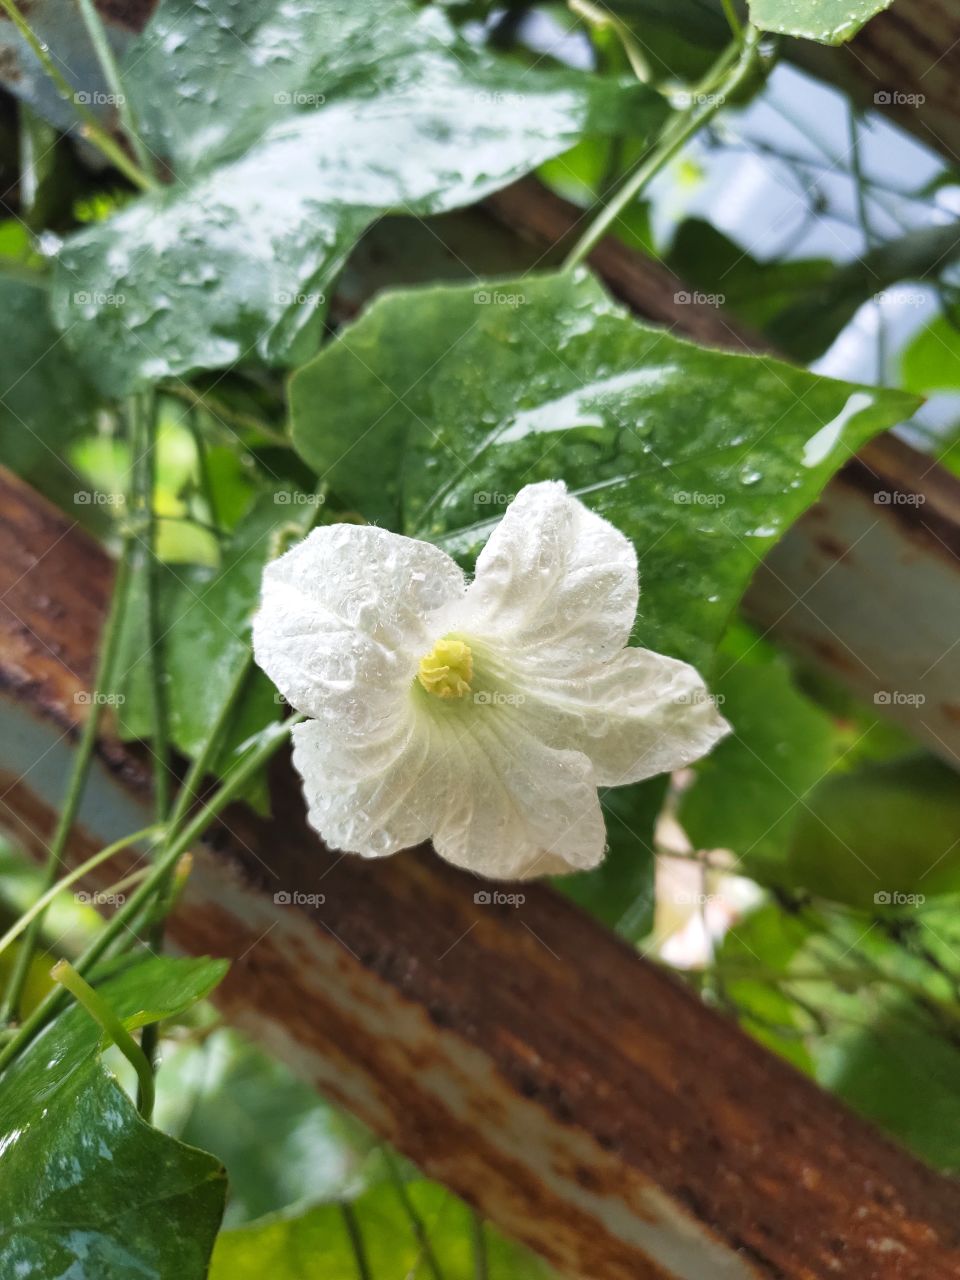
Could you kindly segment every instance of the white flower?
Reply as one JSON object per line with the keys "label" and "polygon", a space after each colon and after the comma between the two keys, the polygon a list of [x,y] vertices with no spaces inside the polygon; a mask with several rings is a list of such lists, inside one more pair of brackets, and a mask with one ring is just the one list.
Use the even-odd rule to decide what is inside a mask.
{"label": "white flower", "polygon": [[294,762],[303,780],[310,821],[329,846],[374,858],[432,839],[440,856],[487,877],[514,878],[590,868],[602,860],[606,834],[596,788],[631,782],[689,764],[729,731],[692,666],[627,644],[639,602],[636,556],[627,537],[569,495],[562,483],[544,482],[523,488],[479,555],[471,584],[454,561],[436,546],[375,527],[340,524],[319,528],[264,570],[262,603],[254,623],[255,658],[291,704],[311,718],[294,728]]}

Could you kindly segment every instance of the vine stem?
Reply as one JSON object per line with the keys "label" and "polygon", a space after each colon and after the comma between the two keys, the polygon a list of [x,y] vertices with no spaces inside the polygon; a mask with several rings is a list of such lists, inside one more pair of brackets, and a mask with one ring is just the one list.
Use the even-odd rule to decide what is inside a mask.
{"label": "vine stem", "polygon": [[125,836],[100,850],[50,887],[10,928],[0,939],[0,955],[24,931],[35,917],[43,913],[57,895],[124,849],[140,841],[157,834],[163,830],[162,824],[154,824]]}
{"label": "vine stem", "polygon": [[402,1175],[391,1152],[384,1148],[383,1155],[389,1176],[410,1224],[422,1258],[426,1263],[433,1280],[444,1280],[443,1272],[432,1246],[424,1221],[410,1197]]}
{"label": "vine stem", "polygon": [[146,1121],[151,1118],[155,1096],[155,1092],[152,1068],[146,1056],[110,1005],[87,983],[67,960],[61,959],[52,968],[51,977],[71,994],[101,1028],[132,1065],[138,1076],[140,1100],[137,1107]]}
{"label": "vine stem", "polygon": [[140,169],[101,125],[94,114],[83,104],[79,102],[77,93],[58,69],[45,46],[30,26],[13,0],[0,0],[0,6],[10,19],[37,59],[63,99],[69,103],[83,124],[83,133],[110,161],[121,172],[136,186],[144,191],[154,190],[157,184],[151,176]]}
{"label": "vine stem", "polygon": [[622,212],[685,145],[718,111],[746,79],[755,65],[759,48],[760,32],[751,25],[745,28],[741,39],[736,40],[725,50],[704,82],[694,93],[690,106],[664,130],[656,146],[623,183],[573,247],[564,264],[564,269],[569,270],[580,264],[589,254]]}
{"label": "vine stem", "polygon": [[472,1210],[471,1217],[471,1234],[473,1261],[474,1280],[488,1280],[488,1262],[484,1220],[478,1212]]}
{"label": "vine stem", "polygon": [[356,1213],[351,1204],[344,1201],[340,1203],[341,1214],[354,1257],[358,1280],[374,1280],[367,1257],[360,1227]]}
{"label": "vine stem", "polygon": [[149,676],[154,795],[157,822],[166,822],[170,806],[170,776],[167,714],[164,695],[161,639],[159,631],[159,584],[156,533],[157,522],[154,507],[156,432],[156,402],[154,396],[145,393],[132,396],[129,405],[130,434],[133,456],[134,490],[137,520],[145,532],[143,551],[145,566],[145,626]]}
{"label": "vine stem", "polygon": [[[75,970],[85,977],[120,934],[135,920],[181,857],[199,838],[210,823],[242,789],[251,776],[271,758],[303,717],[297,714],[263,732],[259,743],[230,772],[214,795],[204,805],[200,812],[165,845],[145,880],[108,922],[75,963]],[[27,1046],[60,1006],[60,992],[53,991],[41,1002],[24,1022],[16,1035],[0,1052],[0,1070]]]}
{"label": "vine stem", "polygon": [[[42,881],[44,893],[54,885],[70,831],[80,806],[97,740],[104,704],[98,696],[106,689],[113,677],[119,645],[122,620],[129,597],[134,539],[132,529],[125,533],[114,582],[110,608],[101,640],[101,653],[90,710],[84,723],[68,781],[66,794],[49,847]],[[43,914],[42,909],[30,921],[0,1007],[0,1025],[6,1024],[15,1016],[42,926]]]}
{"label": "vine stem", "polygon": [[[133,460],[134,488],[138,519],[144,530],[143,556],[145,580],[144,605],[146,650],[150,704],[155,817],[160,824],[168,821],[171,803],[168,720],[164,683],[163,651],[159,625],[159,563],[157,555],[157,523],[154,500],[155,486],[155,461],[157,446],[157,399],[150,391],[131,395],[128,409]],[[153,1072],[157,1053],[159,1035],[158,1023],[146,1025],[141,1034],[141,1048],[148,1064]],[[162,949],[164,926],[161,916],[150,929],[149,944],[153,951]],[[138,1105],[143,1112],[149,1101],[141,1088],[138,1093]],[[166,881],[158,890],[158,897],[164,898],[167,887]]]}
{"label": "vine stem", "polygon": [[90,40],[99,61],[107,85],[116,102],[119,117],[139,165],[144,174],[153,177],[152,158],[141,138],[133,109],[125,92],[120,70],[99,13],[92,0],[78,0],[80,11]]}

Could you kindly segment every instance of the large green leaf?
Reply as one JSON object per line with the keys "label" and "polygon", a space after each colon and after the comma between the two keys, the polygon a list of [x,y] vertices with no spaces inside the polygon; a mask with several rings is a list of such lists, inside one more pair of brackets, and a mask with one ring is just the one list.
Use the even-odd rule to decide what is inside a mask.
{"label": "large green leaf", "polygon": [[960,776],[943,762],[923,756],[865,765],[857,770],[827,778],[813,792],[801,812],[791,841],[789,871],[794,881],[815,893],[864,909],[897,906],[912,899],[960,892]]}
{"label": "large green leaf", "polygon": [[87,379],[70,352],[64,336],[56,330],[49,314],[49,292],[41,281],[36,285],[0,276],[0,462],[62,499],[69,500],[80,486],[63,456],[69,444],[89,428],[97,400]]}
{"label": "large green leaf", "polygon": [[924,395],[939,391],[960,390],[960,330],[947,315],[942,314],[917,333],[901,354],[901,374],[903,385],[910,390]]}
{"label": "large green leaf", "polygon": [[823,379],[774,360],[699,348],[634,320],[584,272],[484,283],[475,288],[439,287],[386,294],[292,379],[293,443],[347,504],[402,532],[432,539],[467,558],[483,544],[515,489],[533,481],[557,477],[632,538],[639,554],[642,589],[638,635],[649,647],[704,663],[763,553],[816,497],[834,470],[866,439],[909,413],[917,402],[910,395]]}
{"label": "large green leaf", "polygon": [[851,39],[867,21],[891,4],[893,0],[748,0],[750,16],[755,25],[763,30],[795,36],[833,45],[841,44]]}
{"label": "large green leaf", "polygon": [[[221,1166],[211,1156],[170,1139],[143,1122],[129,1098],[100,1062],[101,1030],[79,1006],[72,1005],[9,1068],[0,1081],[0,1247],[5,1275],[57,1280],[67,1275],[105,1280],[203,1280],[223,1206],[226,1181]],[[177,1014],[208,992],[223,977],[226,962],[153,957],[97,984],[101,995],[131,1028]]]}
{"label": "large green leaf", "polygon": [[[235,1230],[223,1232],[217,1240],[209,1280],[301,1280],[308,1275],[329,1280],[350,1280],[361,1274],[340,1204],[319,1206],[298,1217],[276,1217]],[[481,1273],[491,1280],[548,1280],[552,1272],[534,1256],[485,1229],[487,1270],[484,1274],[475,1269],[471,1241],[472,1227],[470,1210],[442,1188],[427,1182],[409,1182],[406,1193],[424,1228],[444,1280],[472,1280]],[[395,1186],[383,1184],[362,1195],[352,1207],[371,1277],[386,1280],[432,1274],[423,1259],[423,1252]]]}
{"label": "large green leaf", "polygon": [[78,351],[89,357],[99,383],[114,394],[170,374],[228,365],[254,353],[265,362],[294,362],[313,354],[322,331],[324,295],[358,234],[384,212],[435,213],[468,204],[565,150],[585,132],[649,134],[667,113],[662,98],[644,85],[557,68],[528,68],[462,42],[437,8],[419,9],[403,0],[357,0],[352,5],[315,0],[296,5],[243,0],[231,5],[229,22],[214,8],[187,0],[166,0],[126,56],[124,81],[151,150],[169,160],[175,175],[169,188],[133,202],[113,218],[67,239],[61,254],[55,289],[55,314]]}
{"label": "large green leaf", "polygon": [[700,849],[723,847],[735,851],[748,874],[781,882],[785,879],[784,861],[790,834],[805,807],[810,790],[827,774],[837,754],[839,737],[829,717],[795,688],[786,665],[778,661],[755,663],[747,654],[713,682],[713,689],[735,731],[698,765],[695,784],[683,795],[679,817],[693,844]]}

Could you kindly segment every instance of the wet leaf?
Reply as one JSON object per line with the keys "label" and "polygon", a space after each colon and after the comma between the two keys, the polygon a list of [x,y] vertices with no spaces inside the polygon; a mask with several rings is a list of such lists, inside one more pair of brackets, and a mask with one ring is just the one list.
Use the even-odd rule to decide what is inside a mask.
{"label": "wet leaf", "polygon": [[[213,1157],[164,1136],[141,1119],[131,1100],[101,1063],[101,1029],[80,1006],[72,1005],[5,1071],[0,1086],[0,1248],[8,1274],[30,1276],[32,1280],[59,1280],[66,1275],[96,1276],[105,1280],[203,1280],[223,1207],[225,1180],[222,1168]],[[178,1013],[209,992],[223,976],[227,962],[152,957],[94,985],[131,1029]]]}
{"label": "wet leaf", "polygon": [[271,363],[293,363],[314,353],[323,329],[326,293],[361,231],[385,212],[436,213],[466,205],[567,149],[585,132],[648,134],[665,118],[666,104],[655,92],[634,82],[544,66],[530,68],[465,44],[436,7],[418,9],[402,0],[345,4],[316,0],[294,6],[245,0],[232,4],[228,22],[218,11],[186,0],[166,0],[127,54],[125,80],[149,147],[172,164],[175,180],[163,190],[132,202],[115,216],[67,239],[61,252],[54,294],[56,318],[103,388],[115,395],[162,377],[255,357]]}
{"label": "wet leaf", "polygon": [[574,273],[385,294],[292,380],[291,399],[294,445],[347,505],[408,534],[432,539],[470,563],[519,485],[557,477],[634,540],[640,564],[641,598],[636,637],[646,646],[705,664],[763,553],[816,497],[832,473],[868,438],[909,414],[917,401],[901,393],[824,379],[772,359],[701,349],[633,319],[586,274]]}

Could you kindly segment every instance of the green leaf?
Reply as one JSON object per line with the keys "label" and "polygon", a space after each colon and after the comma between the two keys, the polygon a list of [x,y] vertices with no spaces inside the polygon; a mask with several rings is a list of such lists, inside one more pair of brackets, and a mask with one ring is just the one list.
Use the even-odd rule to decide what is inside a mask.
{"label": "green leaf", "polygon": [[[9,1275],[28,1275],[33,1280],[58,1280],[65,1275],[96,1276],[100,1280],[203,1280],[223,1206],[225,1183],[222,1167],[210,1156],[166,1137],[142,1121],[130,1099],[100,1062],[101,1031],[82,1008],[72,1004],[3,1074],[0,1100],[0,1249]],[[224,974],[227,962],[152,957],[96,984],[102,996],[132,1028],[179,1013],[211,990]]]}
{"label": "green leaf", "polygon": [[785,974],[813,932],[809,923],[787,914],[775,905],[763,905],[733,926],[725,936],[717,953],[716,966],[725,999],[732,1007],[741,1025],[758,1040],[805,1072],[813,1074],[814,1064],[805,1042],[806,1021],[795,1002],[776,985],[763,979]]}
{"label": "green leaf", "polygon": [[748,0],[750,16],[754,24],[763,30],[794,36],[832,45],[841,44],[851,39],[867,21],[890,5],[893,0]]}
{"label": "green leaf", "polygon": [[904,350],[901,357],[901,376],[904,387],[919,394],[960,389],[960,330],[946,315],[942,314],[917,333]]}
{"label": "green leaf", "polygon": [[62,459],[69,445],[89,429],[98,399],[50,317],[48,291],[41,282],[35,285],[0,276],[0,462],[53,496],[68,503],[79,488],[75,473]]}
{"label": "green leaf", "polygon": [[787,665],[780,661],[758,663],[745,656],[711,684],[734,731],[697,765],[695,784],[683,795],[678,816],[695,848],[729,848],[737,854],[748,874],[781,882],[790,834],[803,812],[808,794],[829,770],[837,754],[839,737],[830,718],[795,688]]}
{"label": "green leaf", "polygon": [[923,756],[868,765],[851,772],[829,777],[814,790],[800,816],[791,841],[789,867],[793,882],[819,895],[865,909],[898,905],[898,897],[921,895],[925,897],[960,892],[960,778],[954,770],[936,759]]}
{"label": "green leaf", "polygon": [[603,863],[591,871],[555,878],[555,887],[607,925],[632,942],[639,942],[652,929],[655,903],[655,829],[667,789],[668,777],[664,775],[636,784],[607,790],[600,796],[606,823],[608,846]]}
{"label": "green leaf", "polygon": [[291,381],[294,446],[350,507],[407,534],[431,539],[468,560],[482,546],[518,485],[557,477],[634,540],[640,563],[642,591],[637,635],[651,648],[705,664],[762,555],[819,493],[829,477],[864,441],[909,413],[917,402],[907,395],[820,378],[772,359],[701,349],[633,319],[587,274],[580,272],[385,294]]}
{"label": "green leaf", "polygon": [[[278,1217],[222,1233],[216,1243],[209,1280],[301,1280],[306,1274],[332,1280],[353,1280],[359,1273],[339,1203],[314,1208],[300,1217]],[[395,1187],[383,1184],[362,1195],[353,1205],[371,1275],[376,1280],[428,1274],[420,1249]],[[473,1280],[476,1275],[471,1249],[471,1215],[467,1207],[439,1186],[418,1180],[407,1185],[408,1195],[422,1221],[445,1280]],[[501,1238],[488,1228],[484,1231],[487,1243],[488,1280],[549,1280],[550,1270],[531,1254]]]}
{"label": "green leaf", "polygon": [[960,1172],[960,1056],[956,1044],[917,1022],[915,1008],[904,998],[865,1029],[840,1036],[820,1049],[819,1079],[847,1103],[892,1134],[923,1159],[947,1172]]}
{"label": "green leaf", "polygon": [[[159,649],[171,742],[188,758],[198,755],[241,667],[250,660],[250,625],[259,597],[263,565],[276,552],[275,535],[291,523],[302,535],[317,510],[310,502],[294,502],[292,491],[283,489],[261,498],[243,519],[225,545],[222,562],[216,571],[199,566],[160,566],[158,615],[163,626]],[[119,667],[126,675],[121,691],[125,700],[117,709],[118,728],[125,738],[150,738],[153,729],[152,708],[148,679],[151,655],[144,636],[146,566],[139,566],[132,604],[125,620]],[[234,762],[241,746],[282,713],[273,685],[255,668],[250,671],[238,712],[229,724],[216,768],[221,773]]]}
{"label": "green leaf", "polygon": [[232,1227],[275,1212],[330,1200],[363,1185],[362,1164],[373,1142],[348,1115],[337,1111],[278,1062],[228,1028],[203,1037],[199,1045],[190,1042],[166,1049],[158,1079],[157,1124],[181,1140],[214,1153],[227,1167],[229,1194],[225,1222]]}
{"label": "green leaf", "polygon": [[[861,289],[852,289],[839,305],[823,306],[824,296],[837,274],[837,265],[827,258],[762,262],[707,221],[691,217],[680,224],[667,260],[683,281],[712,298],[757,331],[767,333],[782,352],[806,362],[825,352],[865,298],[877,290],[876,275],[872,273]],[[780,317],[792,307],[809,303],[812,298],[819,306],[805,326],[778,323]]]}
{"label": "green leaf", "polygon": [[236,363],[252,354],[269,363],[293,363],[314,353],[323,330],[325,295],[359,234],[385,212],[436,213],[469,204],[571,146],[584,132],[652,134],[666,116],[666,104],[654,91],[637,83],[558,68],[523,66],[464,43],[436,8],[419,9],[403,0],[360,0],[349,7],[313,0],[297,5],[237,0],[226,23],[212,8],[185,0],[166,0],[128,52],[123,77],[150,149],[170,160],[176,179],[171,186],[133,202],[109,220],[66,239],[53,289],[57,320],[107,391],[116,395],[161,377]]}

